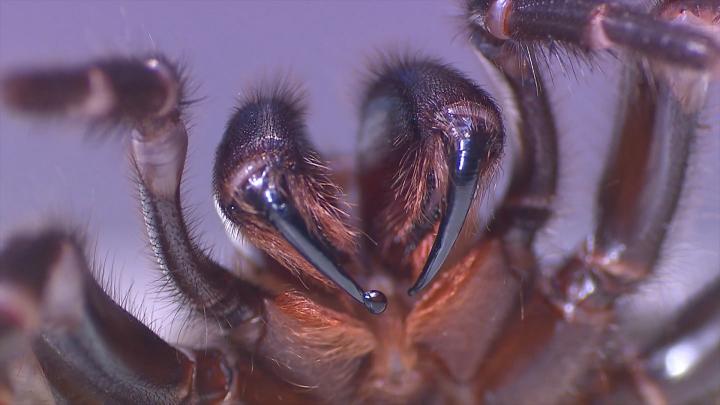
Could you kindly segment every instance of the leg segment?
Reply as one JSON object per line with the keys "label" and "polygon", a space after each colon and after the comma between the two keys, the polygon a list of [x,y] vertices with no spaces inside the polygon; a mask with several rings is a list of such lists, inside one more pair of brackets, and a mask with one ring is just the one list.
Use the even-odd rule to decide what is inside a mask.
{"label": "leg segment", "polygon": [[627,79],[629,93],[617,126],[618,138],[599,191],[599,224],[594,235],[588,239],[581,253],[567,264],[560,274],[561,306],[570,318],[578,305],[600,308],[613,303],[617,297],[630,291],[650,274],[659,256],[669,223],[673,217],[682,188],[686,167],[699,113],[704,103],[707,82],[699,75],[680,88],[662,75],[656,75],[654,83],[638,70],[629,69]]}
{"label": "leg segment", "polygon": [[512,181],[508,194],[490,228],[505,241],[504,249],[510,263],[510,268],[531,284],[537,264],[532,250],[535,234],[549,219],[557,185],[558,159],[557,132],[552,111],[545,92],[542,77],[534,71],[537,64],[536,56],[532,53],[526,53],[515,47],[504,47],[503,42],[482,30],[471,28],[471,42],[485,70],[500,89],[506,126],[515,134],[514,144],[519,152],[515,157]]}
{"label": "leg segment", "polygon": [[504,48],[501,42],[484,31],[474,30],[471,36],[471,41],[485,69],[502,89],[503,100],[507,126],[513,126],[519,138],[515,140],[519,154],[516,158],[512,182],[505,202],[498,215],[497,223],[491,227],[497,232],[506,234],[506,238],[527,246],[532,244],[535,234],[544,224],[550,216],[552,203],[556,189],[558,167],[557,132],[552,111],[545,92],[542,77],[534,72],[537,61],[535,55],[522,53],[518,48]]}
{"label": "leg segment", "polygon": [[185,161],[188,138],[181,113],[184,89],[176,68],[161,58],[149,58],[145,60],[117,59],[98,62],[85,67],[20,72],[10,76],[4,81],[3,96],[9,106],[21,112],[49,115],[73,116],[87,119],[99,124],[120,123],[134,128],[132,140],[132,158],[137,174],[142,210],[153,251],[163,272],[178,293],[174,294],[188,304],[197,313],[215,318],[224,326],[233,325],[258,315],[261,300],[266,295],[257,288],[239,280],[206,255],[188,231],[179,196],[179,186]]}
{"label": "leg segment", "polygon": [[[473,25],[501,40],[517,41],[525,44],[553,47],[557,45],[571,49],[595,50],[622,47],[673,66],[701,71],[710,71],[720,75],[720,39],[716,36],[700,30],[692,26],[667,22],[615,1],[587,0],[471,0],[467,4],[468,15]],[[717,13],[717,4],[712,0],[692,1],[697,9],[710,9]]]}
{"label": "leg segment", "polygon": [[[595,233],[576,257],[569,260],[561,270],[547,295],[557,308],[540,317],[540,328],[549,331],[546,337],[538,336],[543,343],[532,350],[527,349],[517,357],[510,356],[511,371],[491,390],[488,399],[494,403],[517,403],[530,402],[555,403],[562,398],[582,397],[582,393],[592,388],[592,371],[602,366],[600,357],[614,319],[612,311],[618,298],[631,291],[650,275],[657,261],[668,223],[672,220],[682,186],[698,114],[704,103],[708,75],[702,72],[681,76],[667,76],[668,72],[652,64],[651,70],[658,72],[652,79],[638,68],[629,68],[624,86],[629,91],[621,104],[616,129],[616,140],[598,195],[599,215]],[[527,330],[533,325],[520,325]]]}
{"label": "leg segment", "polygon": [[[720,381],[717,377],[720,373],[720,298],[720,280],[707,288],[681,312],[666,334],[646,348],[641,356],[643,360],[637,373],[641,373],[648,377],[649,382],[643,378],[637,378],[638,389],[650,403],[648,392],[661,393],[666,403],[676,403],[703,402],[720,397]],[[644,385],[650,385],[645,389]]]}
{"label": "leg segment", "polygon": [[200,314],[213,316],[224,326],[233,326],[259,315],[262,297],[266,295],[257,288],[241,281],[209,257],[198,245],[190,234],[182,211],[179,187],[187,149],[187,133],[179,115],[142,123],[134,133],[132,143],[133,153],[132,157],[136,168],[143,216],[146,224],[149,240],[160,268],[179,293],[179,298]]}
{"label": "leg segment", "polygon": [[232,376],[224,363],[215,350],[185,353],[170,346],[113,301],[96,282],[84,259],[81,247],[76,238],[65,232],[52,230],[40,234],[13,238],[0,254],[0,287],[6,293],[0,308],[0,321],[13,320],[14,330],[26,335],[32,342],[32,348],[50,384],[53,394],[58,402],[137,403],[178,403],[184,401],[220,401],[228,394]]}
{"label": "leg segment", "polygon": [[644,401],[649,404],[710,403],[720,397],[720,381],[717,377],[720,371],[720,281],[716,281],[690,302],[666,328],[665,333],[640,351],[636,358],[629,361],[630,365],[625,370],[617,371],[610,385],[610,391],[601,403],[627,403]]}

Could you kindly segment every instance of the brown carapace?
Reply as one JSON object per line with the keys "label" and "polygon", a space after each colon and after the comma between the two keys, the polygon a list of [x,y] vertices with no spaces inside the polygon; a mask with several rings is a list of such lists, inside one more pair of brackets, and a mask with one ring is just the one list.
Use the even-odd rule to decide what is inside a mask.
{"label": "brown carapace", "polygon": [[[131,158],[148,239],[161,271],[182,306],[200,319],[220,325],[214,336],[195,348],[165,342],[111,299],[96,280],[78,234],[58,227],[13,235],[0,253],[0,404],[20,400],[14,372],[24,347],[31,349],[57,403],[421,403],[425,404],[706,403],[720,400],[720,344],[706,337],[720,334],[720,283],[710,286],[659,337],[631,350],[617,350],[616,303],[652,276],[677,205],[709,82],[720,76],[720,6],[716,0],[665,1],[644,12],[619,3],[596,0],[468,0],[466,14],[470,43],[503,95],[497,101],[456,69],[427,57],[386,57],[371,70],[362,99],[356,170],[343,185],[309,142],[300,92],[287,85],[251,91],[232,114],[217,152],[213,176],[215,204],[231,238],[245,238],[262,251],[263,260],[245,263],[250,269],[227,269],[212,258],[189,230],[181,202],[180,184],[187,153],[184,82],[175,65],[162,57],[108,59],[75,67],[17,71],[4,77],[2,92],[5,106],[13,112],[80,119],[131,128]],[[587,56],[605,48],[623,55],[626,64],[611,151],[598,192],[597,225],[585,244],[554,269],[542,268],[533,248],[534,237],[552,215],[558,175],[557,129],[537,61],[542,55],[565,53]],[[506,151],[513,148],[509,186],[488,223],[475,227],[480,203],[494,183]],[[669,373],[664,360],[680,347],[695,350],[682,372]],[[351,212],[340,187],[353,186],[358,190],[358,210]]]}

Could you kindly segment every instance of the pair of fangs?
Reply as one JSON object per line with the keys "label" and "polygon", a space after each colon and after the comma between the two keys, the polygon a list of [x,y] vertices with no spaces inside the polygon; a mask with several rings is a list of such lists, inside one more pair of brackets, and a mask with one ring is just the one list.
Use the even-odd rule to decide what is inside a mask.
{"label": "pair of fangs", "polygon": [[[366,291],[324,252],[324,244],[308,230],[299,212],[278,189],[267,170],[263,170],[249,178],[245,192],[251,203],[268,221],[311,265],[354,299],[365,306],[370,313],[377,314],[384,312],[387,306],[387,298],[381,291],[373,290]],[[448,170],[450,177],[446,198],[447,203],[445,214],[440,222],[439,229],[423,269],[415,283],[408,291],[408,295],[414,295],[426,287],[438,273],[449,254],[462,228],[474,198],[480,176],[480,163],[482,159],[482,147],[479,141],[471,136],[465,136],[454,140],[454,146],[448,160]]]}

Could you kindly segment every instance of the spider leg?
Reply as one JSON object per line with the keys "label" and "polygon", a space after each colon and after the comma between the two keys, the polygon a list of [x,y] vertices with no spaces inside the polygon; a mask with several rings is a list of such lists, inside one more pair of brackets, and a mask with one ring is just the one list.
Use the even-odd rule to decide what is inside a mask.
{"label": "spider leg", "polygon": [[[602,308],[613,303],[617,297],[630,291],[650,275],[660,255],[660,251],[666,236],[668,226],[674,215],[682,188],[691,147],[695,134],[699,114],[704,104],[708,81],[702,75],[684,76],[684,86],[679,86],[669,77],[656,74],[652,80],[638,69],[629,68],[626,73],[628,93],[617,127],[617,138],[598,193],[598,226],[576,257],[567,262],[561,271],[555,287],[566,316],[570,318],[579,306]],[[594,291],[583,291],[582,283],[589,287],[593,285],[599,288]]]}
{"label": "spider leg", "polygon": [[[700,402],[720,397],[720,381],[716,377],[720,369],[720,298],[720,282],[716,281],[680,313],[671,330],[644,350],[642,366],[645,374],[655,381],[657,391],[661,393],[667,403],[685,403],[693,401]],[[638,389],[644,393],[642,382],[638,382]]]}
{"label": "spider leg", "polygon": [[663,334],[640,350],[634,359],[629,360],[630,365],[625,369],[616,372],[610,385],[611,389],[599,403],[637,403],[643,400],[649,404],[708,403],[720,396],[720,381],[715,377],[720,370],[720,298],[720,281],[715,281],[684,307],[673,320],[668,323]]}
{"label": "spider leg", "polygon": [[3,95],[7,105],[23,113],[77,117],[101,124],[121,123],[133,127],[131,159],[136,172],[142,210],[151,246],[163,274],[177,291],[176,295],[197,313],[214,317],[223,326],[232,326],[258,315],[261,301],[265,293],[253,286],[240,280],[208,256],[190,234],[182,209],[179,190],[187,149],[188,138],[181,112],[184,88],[176,68],[163,58],[152,57],[145,60],[127,59],[111,59],[76,68],[24,71],[11,75],[4,81]]}
{"label": "spider leg", "polygon": [[545,89],[543,78],[532,71],[538,62],[535,55],[523,53],[517,48],[507,48],[502,46],[503,42],[484,31],[473,30],[470,40],[476,53],[487,73],[494,78],[495,85],[500,87],[501,104],[503,104],[506,127],[512,127],[519,154],[515,159],[512,180],[508,193],[495,222],[491,227],[496,232],[504,235],[505,240],[514,244],[529,246],[533,243],[535,234],[549,218],[557,184],[558,162],[557,130]]}
{"label": "spider leg", "polygon": [[[178,403],[184,401],[221,401],[229,393],[232,374],[217,350],[186,351],[173,348],[112,300],[96,282],[85,260],[80,242],[70,233],[58,230],[49,230],[39,233],[15,236],[0,253],[0,288],[3,292],[0,308],[0,322],[9,326],[10,332],[26,336],[57,400],[61,402],[136,403]],[[8,332],[4,331],[0,345],[6,347]],[[14,344],[15,351],[23,345]]]}
{"label": "spider leg", "polygon": [[535,54],[522,52],[519,48],[503,46],[503,41],[496,38],[486,31],[471,27],[470,41],[483,67],[498,88],[506,126],[518,153],[515,157],[511,184],[509,190],[490,227],[494,234],[500,236],[504,242],[505,256],[510,260],[509,267],[528,283],[534,278],[536,264],[532,248],[536,233],[549,219],[557,185],[558,163],[557,130],[542,76],[533,71],[538,62]]}
{"label": "spider leg", "polygon": [[[651,275],[667,233],[667,225],[673,218],[682,186],[699,113],[703,107],[708,84],[708,73],[657,70],[654,76],[632,66],[627,69],[624,87],[628,92],[620,106],[614,147],[607,164],[598,195],[598,221],[594,235],[588,238],[583,248],[563,265],[554,279],[545,286],[546,294],[559,312],[541,308],[547,304],[537,297],[535,312],[545,311],[540,327],[547,331],[540,351],[530,351],[520,356],[531,361],[514,359],[507,383],[500,383],[487,397],[494,403],[519,403],[529,401],[528,393],[532,393],[534,403],[552,403],[589,389],[589,372],[601,369],[600,356],[605,339],[610,338],[614,307],[617,300],[635,289]],[[531,323],[518,327],[527,333],[537,327]],[[516,337],[523,334],[515,330]]]}
{"label": "spider leg", "polygon": [[[624,48],[677,67],[720,74],[720,39],[715,35],[685,24],[674,24],[618,2],[598,0],[468,0],[467,5],[468,15],[473,25],[499,39],[522,43],[528,46],[539,45],[553,47],[558,45],[571,49],[590,50]],[[690,4],[696,9],[717,14],[720,8],[714,0],[677,1]]]}

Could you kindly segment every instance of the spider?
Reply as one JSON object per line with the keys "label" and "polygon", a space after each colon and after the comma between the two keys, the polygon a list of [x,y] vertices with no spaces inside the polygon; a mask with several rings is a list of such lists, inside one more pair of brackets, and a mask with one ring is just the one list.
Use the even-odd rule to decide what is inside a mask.
{"label": "spider", "polygon": [[[59,227],[11,236],[0,254],[0,388],[1,398],[12,401],[10,362],[28,341],[57,402],[146,403],[274,402],[573,403],[705,403],[718,400],[718,299],[720,286],[717,281],[692,300],[671,326],[640,347],[619,347],[616,323],[620,300],[647,282],[656,266],[675,211],[708,86],[720,74],[719,5],[713,1],[670,1],[643,12],[620,4],[597,1],[468,1],[465,14],[471,45],[501,91],[493,98],[459,71],[430,57],[389,57],[376,64],[366,84],[361,111],[358,162],[354,177],[360,198],[355,223],[347,216],[339,184],[349,177],[330,171],[306,137],[302,97],[288,85],[250,91],[233,113],[216,154],[213,200],[232,238],[245,237],[266,254],[261,267],[231,271],[214,260],[188,227],[179,191],[187,147],[185,79],[175,64],[162,57],[110,58],[75,67],[21,70],[4,78],[3,95],[6,106],[20,113],[89,119],[93,123],[131,127],[131,165],[135,173],[148,238],[162,273],[184,308],[219,325],[219,332],[202,348],[168,344],[110,298],[93,276],[80,236]],[[624,53],[625,101],[618,110],[615,136],[598,195],[598,224],[584,245],[551,270],[544,268],[532,247],[537,234],[552,214],[557,185],[557,129],[537,64],[559,54],[586,57],[602,48]],[[471,224],[493,184],[504,154],[512,147],[517,153],[508,188],[488,225]],[[691,350],[679,372],[666,364],[680,349]]]}

